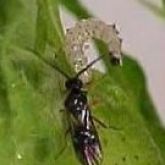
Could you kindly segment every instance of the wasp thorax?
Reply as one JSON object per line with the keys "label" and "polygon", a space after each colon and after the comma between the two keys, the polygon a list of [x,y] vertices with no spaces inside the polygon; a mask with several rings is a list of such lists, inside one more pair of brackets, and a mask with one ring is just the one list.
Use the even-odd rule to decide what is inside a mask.
{"label": "wasp thorax", "polygon": [[77,89],[75,90],[80,89],[81,89],[83,85],[82,81],[78,78],[72,78],[74,79],[70,79],[66,81],[65,85],[67,89],[72,90]]}

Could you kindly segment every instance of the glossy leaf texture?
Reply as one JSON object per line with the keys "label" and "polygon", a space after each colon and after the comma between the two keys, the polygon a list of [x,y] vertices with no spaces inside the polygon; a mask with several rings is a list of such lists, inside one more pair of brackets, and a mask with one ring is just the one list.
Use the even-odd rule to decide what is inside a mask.
{"label": "glossy leaf texture", "polygon": [[[4,165],[54,165],[52,164],[65,165],[70,164],[75,165],[80,164],[73,149],[70,136],[65,137],[66,130],[68,129],[68,125],[65,112],[61,112],[66,94],[64,86],[65,79],[61,74],[51,67],[48,63],[57,65],[69,74],[74,74],[67,62],[64,50],[64,36],[61,25],[58,9],[59,1],[53,0],[12,0],[8,1],[4,0],[0,0],[0,105],[0,162]],[[165,133],[156,114],[150,98],[148,94],[143,73],[137,63],[129,57],[125,57],[123,67],[113,67],[106,62],[108,72],[104,74],[96,72],[94,78],[89,88],[90,104],[93,115],[111,127],[106,129],[101,127],[96,123],[103,147],[104,155],[103,165],[133,165],[165,165]],[[81,18],[89,15],[86,10],[81,10]],[[77,11],[79,8],[79,4],[76,0],[75,6]],[[78,12],[75,12],[80,19]],[[74,14],[74,8],[72,7],[72,11]],[[65,147],[64,152],[60,152]]]}

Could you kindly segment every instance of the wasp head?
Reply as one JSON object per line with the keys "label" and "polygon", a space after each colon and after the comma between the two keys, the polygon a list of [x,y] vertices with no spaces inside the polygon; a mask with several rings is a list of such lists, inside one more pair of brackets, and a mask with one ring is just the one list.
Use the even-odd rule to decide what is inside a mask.
{"label": "wasp head", "polygon": [[67,80],[65,84],[66,88],[70,90],[77,90],[81,89],[83,85],[82,81],[78,78],[74,78]]}

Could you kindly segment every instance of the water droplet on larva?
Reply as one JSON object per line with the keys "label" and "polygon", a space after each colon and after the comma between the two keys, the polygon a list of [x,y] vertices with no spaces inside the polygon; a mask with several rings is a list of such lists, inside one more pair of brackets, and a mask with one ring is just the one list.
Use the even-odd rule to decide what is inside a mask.
{"label": "water droplet on larva", "polygon": [[73,51],[77,51],[78,49],[79,48],[75,45],[74,47],[73,45]]}

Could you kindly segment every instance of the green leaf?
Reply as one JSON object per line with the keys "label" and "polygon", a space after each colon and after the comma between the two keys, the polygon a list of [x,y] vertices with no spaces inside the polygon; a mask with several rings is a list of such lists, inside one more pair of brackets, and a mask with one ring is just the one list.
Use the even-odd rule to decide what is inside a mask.
{"label": "green leaf", "polygon": [[[65,133],[68,127],[65,112],[58,111],[64,108],[63,102],[65,98],[66,94],[64,86],[65,79],[59,72],[51,67],[48,63],[57,65],[69,74],[73,74],[66,57],[64,49],[64,35],[62,29],[58,11],[58,1],[54,0],[31,0],[27,1],[21,0],[0,0],[0,101],[1,105],[0,110],[0,162],[4,165],[50,165],[56,164],[60,165],[77,164],[81,164],[77,158],[71,142],[70,136],[65,137]],[[109,126],[113,127],[110,129],[103,129],[96,123],[97,128],[100,136],[104,154],[104,159],[103,164],[107,165],[111,164],[144,165],[150,164],[155,165],[165,165],[165,132],[160,123],[148,94],[143,73],[135,61],[126,57],[122,68],[110,66],[107,60],[108,73],[104,75],[95,72],[94,79],[89,88],[89,94],[90,102],[97,101],[97,104],[91,104],[92,114]],[[88,14],[85,9],[78,12],[80,6],[76,2],[76,12],[78,18],[86,17]],[[74,12],[73,6],[67,7],[70,1],[63,3],[70,11]],[[64,152],[60,151],[66,146]]]}
{"label": "green leaf", "polygon": [[109,74],[111,75],[112,79],[115,79],[115,83],[120,84],[122,89],[124,89],[124,90],[127,95],[127,97],[131,98],[131,102],[135,104],[134,107],[137,107],[137,111],[141,115],[143,122],[144,120],[144,124],[143,126],[147,129],[152,142],[156,149],[159,156],[163,158],[162,163],[164,162],[165,154],[165,131],[160,121],[156,112],[156,110],[149,95],[147,90],[147,86],[144,74],[141,68],[137,63],[136,61],[129,57],[125,57],[124,60],[124,66],[121,68],[115,68],[111,67],[110,69],[110,73]]}
{"label": "green leaf", "polygon": [[83,19],[91,17],[93,15],[90,13],[91,12],[87,10],[80,2],[81,1],[75,0],[68,0],[70,1],[63,0],[59,0],[60,4],[67,9],[74,15],[78,18],[81,19]]}
{"label": "green leaf", "polygon": [[[146,7],[151,11],[157,16],[161,18],[165,18],[165,8],[163,4],[163,7],[160,7],[152,2],[151,2],[148,0],[138,0],[140,3]],[[164,2],[163,3],[164,5]]]}

